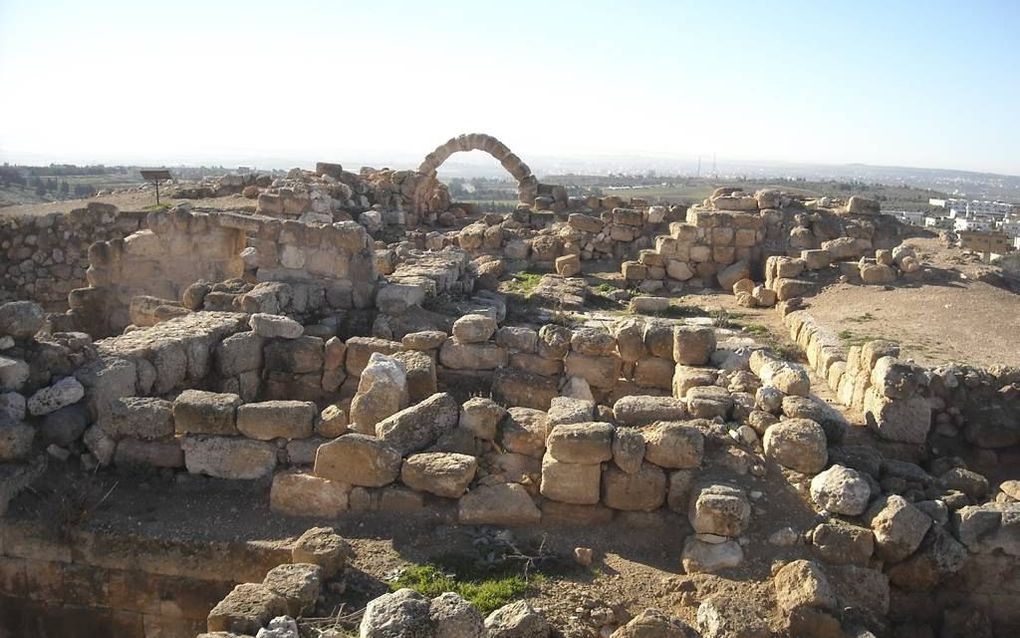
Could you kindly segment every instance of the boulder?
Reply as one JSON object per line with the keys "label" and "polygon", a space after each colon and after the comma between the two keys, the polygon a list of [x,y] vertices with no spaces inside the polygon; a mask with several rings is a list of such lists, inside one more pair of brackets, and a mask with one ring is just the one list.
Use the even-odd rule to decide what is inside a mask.
{"label": "boulder", "polygon": [[834,564],[849,564],[866,565],[870,560],[874,551],[874,536],[870,529],[843,523],[834,522],[818,524],[814,529],[811,535],[811,541],[818,556],[827,563]]}
{"label": "boulder", "polygon": [[463,404],[460,409],[459,426],[471,432],[473,436],[483,440],[491,441],[496,438],[500,421],[504,418],[507,412],[505,408],[491,399],[480,397],[472,397]]}
{"label": "boulder", "polygon": [[643,463],[637,472],[629,473],[614,466],[607,467],[602,476],[602,499],[605,505],[613,509],[629,511],[652,511],[661,507],[665,500],[667,479],[664,470],[649,463]]}
{"label": "boulder", "polygon": [[807,560],[795,560],[788,563],[778,570],[773,577],[773,584],[779,606],[786,612],[790,612],[801,607],[813,607],[830,610],[836,607],[836,599],[825,573],[815,562]]}
{"label": "boulder", "polygon": [[408,386],[406,368],[403,362],[393,357],[374,352],[369,357],[367,365],[363,368],[358,384],[358,390],[351,403],[349,418],[351,429],[362,434],[374,434],[379,422],[407,407],[409,400]]}
{"label": "boulder", "polygon": [[304,330],[301,324],[285,316],[260,313],[253,313],[249,320],[249,324],[254,334],[260,337],[269,338],[295,339],[301,336]]}
{"label": "boulder", "polygon": [[542,614],[537,611],[526,601],[522,600],[509,604],[494,611],[485,619],[486,638],[549,638],[551,627]]}
{"label": "boulder", "polygon": [[916,551],[932,523],[932,519],[918,509],[900,495],[890,495],[879,500],[867,511],[867,519],[873,531],[878,555],[884,560],[891,562],[897,562],[905,559]]}
{"label": "boulder", "polygon": [[707,364],[716,348],[716,340],[714,331],[711,327],[697,326],[676,326],[673,330],[673,360],[678,364],[695,366]]}
{"label": "boulder", "polygon": [[746,261],[740,260],[724,268],[717,273],[717,277],[720,287],[725,291],[733,290],[734,284],[740,280],[749,279],[750,275],[750,267]]}
{"label": "boulder", "polygon": [[435,628],[435,638],[482,638],[485,634],[484,619],[477,609],[470,603],[454,592],[446,592],[432,599],[429,608],[429,616]]}
{"label": "boulder", "polygon": [[832,513],[850,516],[857,516],[863,513],[867,507],[871,493],[870,485],[866,479],[855,470],[836,464],[813,477],[810,484],[811,497],[819,507]]}
{"label": "boulder", "polygon": [[688,515],[691,525],[697,534],[710,534],[727,537],[738,537],[745,531],[750,520],[751,506],[742,489],[730,486],[718,484],[702,487],[692,496]]}
{"label": "boulder", "polygon": [[335,518],[348,509],[351,485],[299,472],[279,472],[274,475],[270,493],[270,509],[274,512],[290,516],[303,516],[323,518]]}
{"label": "boulder", "polygon": [[764,449],[767,457],[789,469],[808,474],[815,474],[824,468],[828,459],[825,432],[819,424],[807,419],[789,419],[781,421],[767,428],[764,438]]}
{"label": "boulder", "polygon": [[180,444],[184,452],[185,465],[189,473],[228,479],[256,479],[270,474],[276,466],[277,457],[275,447],[264,442],[235,437],[184,436]]}
{"label": "boulder", "polygon": [[462,454],[434,452],[415,454],[405,460],[401,468],[401,481],[410,488],[448,498],[458,498],[464,494],[474,477],[477,469],[477,461],[475,457]]}
{"label": "boulder", "polygon": [[650,608],[643,611],[612,633],[610,638],[699,638],[699,634],[683,621],[669,616],[659,610]]}
{"label": "boulder", "polygon": [[580,464],[563,462],[554,458],[547,452],[542,461],[542,478],[540,486],[540,493],[545,497],[556,501],[581,505],[594,505],[599,503],[601,470],[600,464]]}
{"label": "boulder", "polygon": [[504,448],[511,452],[534,457],[542,457],[545,451],[548,429],[547,416],[544,412],[529,408],[511,407],[502,423],[501,430],[501,441]]}
{"label": "boulder", "polygon": [[[740,545],[735,541],[729,540],[719,543],[711,543],[701,540],[696,535],[690,535],[685,541],[681,558],[681,562],[685,572],[689,574],[696,573],[717,573],[723,570],[739,566],[743,560],[743,551]],[[721,638],[740,634],[730,634],[714,634]]]}
{"label": "boulder", "polygon": [[30,339],[41,329],[45,321],[45,312],[41,306],[31,301],[13,301],[0,305],[0,336],[9,336],[15,339]]}
{"label": "boulder", "polygon": [[314,470],[316,476],[352,485],[371,487],[380,487],[393,482],[400,473],[402,457],[400,452],[380,439],[362,434],[347,434],[320,446],[316,455]]}
{"label": "boulder", "polygon": [[680,422],[661,422],[643,431],[645,442],[645,457],[649,462],[664,468],[683,469],[695,468],[700,466],[704,452],[704,437],[700,430]]}
{"label": "boulder", "polygon": [[436,393],[427,399],[404,409],[380,421],[376,426],[376,434],[378,438],[403,455],[418,451],[427,447],[440,437],[456,428],[459,420],[460,407],[452,395],[445,393]]}
{"label": "boulder", "polygon": [[309,563],[279,564],[268,571],[263,581],[263,585],[286,600],[289,615],[296,618],[313,609],[320,593],[322,574],[322,567]]}
{"label": "boulder", "polygon": [[508,354],[506,349],[494,343],[489,342],[475,343],[461,343],[454,339],[448,339],[441,348],[439,354],[439,360],[442,365],[448,368],[458,370],[490,370],[505,367],[508,361]]}
{"label": "boulder", "polygon": [[128,437],[147,440],[162,439],[173,436],[175,429],[175,420],[173,416],[172,405],[168,400],[151,397],[123,397],[114,401],[109,412],[100,418],[98,423],[105,433],[116,440]]}
{"label": "boulder", "polygon": [[74,377],[69,376],[62,378],[50,386],[37,391],[27,400],[27,408],[29,413],[35,416],[42,416],[78,402],[85,396],[84,386]]}
{"label": "boulder", "polygon": [[613,463],[625,473],[632,474],[640,471],[645,455],[645,442],[643,434],[639,429],[625,428],[615,428],[613,435],[612,448]]}
{"label": "boulder", "polygon": [[496,331],[497,325],[496,320],[489,316],[478,314],[468,314],[460,317],[452,325],[452,336],[458,342],[464,344],[482,343],[488,341]]}
{"label": "boulder", "polygon": [[178,434],[188,434],[237,435],[236,415],[237,409],[242,403],[240,395],[228,393],[217,393],[189,389],[178,395],[173,404],[173,426]]}
{"label": "boulder", "polygon": [[238,585],[209,612],[207,619],[207,628],[209,632],[224,631],[254,635],[272,619],[287,613],[288,607],[286,600],[263,584],[259,583],[243,583]]}
{"label": "boulder", "polygon": [[352,552],[350,545],[332,529],[327,527],[313,527],[306,530],[293,544],[291,550],[291,562],[318,565],[322,570],[322,578],[326,580],[332,579],[344,569]]}
{"label": "boulder", "polygon": [[558,461],[574,464],[596,464],[612,459],[611,448],[614,428],[610,423],[590,422],[555,425],[550,431],[546,440],[547,454]]}
{"label": "boulder", "polygon": [[590,399],[584,399],[565,396],[552,398],[548,413],[548,425],[552,427],[562,424],[568,424],[592,422],[594,418],[595,402]]}
{"label": "boulder", "polygon": [[359,638],[435,638],[435,626],[429,615],[430,601],[419,593],[407,588],[403,588],[391,593],[383,595],[369,602],[365,609],[359,627]]}
{"label": "boulder", "polygon": [[508,526],[537,524],[541,518],[541,512],[523,486],[516,483],[500,483],[489,485],[480,485],[460,498],[458,506],[458,522],[467,525],[503,525]]}

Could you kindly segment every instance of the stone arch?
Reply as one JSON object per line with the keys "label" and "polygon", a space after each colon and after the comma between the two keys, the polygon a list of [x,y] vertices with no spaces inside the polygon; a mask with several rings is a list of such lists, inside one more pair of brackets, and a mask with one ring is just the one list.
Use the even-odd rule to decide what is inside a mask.
{"label": "stone arch", "polygon": [[488,134],[473,133],[454,137],[427,155],[417,171],[427,175],[434,176],[439,166],[455,153],[479,150],[487,153],[497,160],[518,183],[519,201],[532,206],[538,193],[538,180],[532,173],[530,168],[504,144]]}

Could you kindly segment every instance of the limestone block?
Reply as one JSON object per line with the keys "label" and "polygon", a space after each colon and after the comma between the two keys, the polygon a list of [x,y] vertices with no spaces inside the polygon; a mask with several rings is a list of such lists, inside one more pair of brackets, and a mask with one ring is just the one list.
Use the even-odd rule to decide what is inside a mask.
{"label": "limestone block", "polygon": [[546,439],[547,456],[561,462],[575,464],[596,464],[612,459],[611,448],[614,428],[611,424],[598,422],[560,424],[552,427]]}
{"label": "limestone block", "polygon": [[704,453],[704,437],[699,429],[680,422],[660,422],[644,431],[645,445],[646,449],[645,456],[646,460],[661,467],[680,469],[689,469],[699,467]]}
{"label": "limestone block", "polygon": [[630,395],[619,398],[613,406],[614,417],[619,425],[630,426],[641,426],[660,421],[680,421],[688,418],[688,414],[685,401],[671,397],[663,397],[640,395]]}
{"label": "limestone block", "polygon": [[181,446],[184,452],[185,465],[189,473],[228,479],[255,479],[268,475],[273,471],[277,460],[276,449],[268,443],[237,437],[186,436],[181,441]]}
{"label": "limestone block", "polygon": [[399,475],[402,460],[400,452],[384,442],[374,437],[355,433],[341,436],[319,447],[315,461],[314,472],[316,476],[347,484],[371,487],[379,487],[393,482]]}
{"label": "limestone block", "polygon": [[241,405],[237,410],[236,419],[237,431],[250,438],[267,441],[277,438],[298,439],[310,437],[313,432],[313,424],[317,411],[315,404],[307,401],[275,400]]}
{"label": "limestone block", "polygon": [[817,423],[808,419],[787,419],[773,425],[766,430],[764,438],[764,449],[767,457],[787,468],[803,473],[814,474],[824,469],[828,459],[827,444],[824,429]]}
{"label": "limestone block", "polygon": [[228,436],[237,434],[236,414],[242,400],[237,394],[227,393],[215,393],[198,390],[184,390],[173,403],[173,425],[178,434],[207,434]]}
{"label": "limestone block", "polygon": [[677,363],[687,365],[703,365],[708,363],[716,346],[715,332],[711,327],[689,326],[676,326],[673,330],[673,360]]}
{"label": "limestone block", "polygon": [[602,476],[602,499],[605,505],[613,509],[629,511],[652,511],[661,507],[665,500],[667,479],[664,470],[649,463],[644,463],[638,472],[628,473],[614,466],[607,467]]}
{"label": "limestone block", "polygon": [[599,502],[600,489],[601,467],[599,463],[589,464],[570,463],[559,461],[546,452],[542,462],[542,479],[540,489],[541,494],[547,498],[562,502],[584,505],[593,505]]}
{"label": "limestone block", "polygon": [[504,525],[508,526],[537,524],[541,518],[541,512],[523,486],[515,483],[498,484],[479,486],[460,498],[458,509],[458,521],[465,525]]}
{"label": "limestone block", "polygon": [[410,488],[448,498],[459,498],[464,494],[474,477],[477,469],[477,461],[475,457],[463,454],[434,452],[415,454],[407,458],[403,463],[401,470],[401,481]]}
{"label": "limestone block", "polygon": [[436,393],[427,399],[404,409],[384,419],[376,424],[376,434],[379,439],[404,455],[424,449],[440,437],[457,427],[459,416],[459,406],[453,396],[447,393]]}
{"label": "limestone block", "polygon": [[99,425],[107,435],[116,440],[128,437],[147,440],[155,440],[173,436],[175,425],[171,403],[163,399],[148,397],[124,397],[113,401],[110,412],[98,420]]}

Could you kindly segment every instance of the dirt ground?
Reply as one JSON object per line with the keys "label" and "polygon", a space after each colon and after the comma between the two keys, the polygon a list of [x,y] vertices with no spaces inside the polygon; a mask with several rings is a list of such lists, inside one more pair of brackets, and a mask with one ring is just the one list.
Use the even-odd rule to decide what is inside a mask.
{"label": "dirt ground", "polygon": [[[157,538],[219,541],[252,540],[289,543],[310,526],[331,525],[352,544],[355,556],[343,602],[355,609],[388,589],[388,579],[403,565],[428,563],[451,552],[471,556],[479,536],[494,530],[456,525],[455,503],[433,498],[422,511],[397,513],[347,513],[341,519],[325,520],[284,517],[269,511],[268,482],[226,481],[190,475],[102,473],[90,475],[54,463],[43,479],[13,502],[8,516],[49,519],[54,526],[81,525],[89,529]],[[768,544],[768,535],[788,525],[800,533],[814,526],[815,514],[806,501],[805,485],[792,485],[777,466],[769,465],[767,476],[740,475],[711,463],[700,479],[738,484],[752,494],[753,510],[744,564],[720,575],[685,574],[679,562],[685,538],[692,533],[684,513],[619,513],[611,523],[599,526],[540,526],[510,530],[512,541],[526,547],[542,546],[556,559],[554,571],[538,581],[527,597],[559,628],[596,629],[587,615],[592,609],[610,607],[620,622],[648,607],[658,607],[693,623],[698,603],[711,594],[727,593],[753,600],[761,615],[773,623],[774,600],[769,579],[772,562],[808,556],[806,546],[778,547]],[[596,559],[591,567],[576,566],[571,558],[575,547],[593,548]]]}
{"label": "dirt ground", "polygon": [[835,284],[826,287],[820,294],[806,299],[811,315],[849,342],[881,338],[899,342],[904,355],[924,365],[933,365],[955,362],[978,366],[1005,365],[1020,365],[1020,295],[977,279],[983,266],[966,259],[962,250],[939,247],[937,240],[910,240],[917,245],[925,268],[921,277],[915,281],[897,283],[890,287]]}
{"label": "dirt ground", "polygon": [[[115,205],[121,210],[144,210],[155,205],[155,191],[147,192],[125,192],[89,198],[42,203],[18,205],[0,208],[0,217],[39,216],[55,213],[66,213],[74,209],[84,207],[90,202],[100,202]],[[215,208],[221,210],[247,210],[254,212],[256,204],[255,200],[245,198],[239,195],[206,199],[194,199],[190,200],[170,198],[161,192],[160,204],[173,205],[184,202],[190,202],[193,208]]]}

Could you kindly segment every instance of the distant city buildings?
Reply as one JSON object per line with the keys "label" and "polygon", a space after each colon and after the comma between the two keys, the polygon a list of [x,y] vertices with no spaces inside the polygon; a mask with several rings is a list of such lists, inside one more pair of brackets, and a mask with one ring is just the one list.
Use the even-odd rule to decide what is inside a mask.
{"label": "distant city buildings", "polygon": [[1000,233],[1006,237],[1010,245],[1016,244],[1015,238],[1020,238],[1020,204],[999,201],[958,199],[954,198],[940,199],[929,199],[929,205],[938,210],[925,217],[923,225],[930,228],[939,228],[950,229],[960,233]]}

